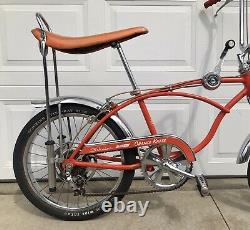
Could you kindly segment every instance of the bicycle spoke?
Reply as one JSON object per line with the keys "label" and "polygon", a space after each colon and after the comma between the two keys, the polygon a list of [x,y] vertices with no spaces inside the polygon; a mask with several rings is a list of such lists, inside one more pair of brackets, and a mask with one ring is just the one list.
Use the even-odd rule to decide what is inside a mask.
{"label": "bicycle spoke", "polygon": [[30,152],[29,151],[30,155],[34,155],[42,157],[46,157],[45,158],[48,156],[44,155],[43,155],[35,153]]}
{"label": "bicycle spoke", "polygon": [[[37,136],[39,136],[46,140],[48,139],[40,134],[37,134]],[[60,147],[58,143],[56,141],[55,144],[59,147]]]}
{"label": "bicycle spoke", "polygon": [[46,168],[48,168],[48,166],[46,166],[38,170],[34,171],[33,171],[30,173],[38,172]]}
{"label": "bicycle spoke", "polygon": [[30,162],[27,162],[27,164],[34,165],[47,165],[47,163],[43,163],[33,162],[34,163]]}
{"label": "bicycle spoke", "polygon": [[112,178],[112,176],[107,173],[103,172],[104,171],[99,171],[102,173]]}
{"label": "bicycle spoke", "polygon": [[105,141],[111,134],[110,133],[101,141]]}
{"label": "bicycle spoke", "polygon": [[84,196],[86,201],[87,206],[89,207],[89,205],[88,196]]}
{"label": "bicycle spoke", "polygon": [[[111,185],[112,186],[112,184],[108,181],[104,179],[104,182],[110,186]],[[103,172],[98,170],[98,171],[96,171],[99,176],[103,178],[102,175],[99,172]],[[110,178],[111,176],[109,175]],[[104,174],[106,174],[104,173]],[[98,172],[99,171],[99,172]]]}
{"label": "bicycle spoke", "polygon": [[38,179],[34,181],[31,182],[34,183],[38,183],[36,182],[46,177],[47,175],[48,177],[48,173],[45,174],[45,175]]}
{"label": "bicycle spoke", "polygon": [[[87,130],[84,135],[86,135],[88,132],[90,130],[93,124],[93,123],[92,123],[89,125],[89,123],[86,123],[85,128],[87,125],[89,125],[88,129]],[[81,131],[83,131],[81,130]],[[80,131],[79,132],[80,132]],[[79,134],[80,134],[80,133]]]}
{"label": "bicycle spoke", "polygon": [[80,208],[79,203],[80,196],[78,194],[77,201],[77,207]]}
{"label": "bicycle spoke", "polygon": [[85,118],[86,117],[83,117],[81,123],[79,127],[81,128],[78,130],[81,130],[83,122],[84,122]]}
{"label": "bicycle spoke", "polygon": [[70,195],[69,183],[67,183],[67,189],[68,187],[67,192],[68,190],[67,195],[67,209],[69,206],[69,193]]}
{"label": "bicycle spoke", "polygon": [[98,131],[97,131],[95,136],[93,140],[93,141],[90,142],[93,143],[94,143],[97,137],[100,133],[103,128],[103,126],[101,126]]}
{"label": "bicycle spoke", "polygon": [[59,129],[57,127],[54,121],[53,122],[53,123],[56,129],[58,134],[60,135]]}
{"label": "bicycle spoke", "polygon": [[32,142],[31,144],[32,144],[41,148],[46,149],[47,149],[47,148],[38,144],[36,144]]}
{"label": "bicycle spoke", "polygon": [[[89,123],[86,123],[79,131],[75,136],[72,142],[72,146],[74,144],[76,139],[80,134],[82,131]],[[93,123],[92,123],[87,130],[83,136],[85,136],[88,131],[89,131],[92,126]]]}
{"label": "bicycle spoke", "polygon": [[70,122],[69,117],[67,117],[67,124],[69,125],[67,125],[69,132],[69,140],[72,141],[72,134]]}
{"label": "bicycle spoke", "polygon": [[67,132],[67,133],[70,138],[70,132],[69,134],[68,126],[67,126],[64,118],[63,116],[62,120]]}
{"label": "bicycle spoke", "polygon": [[[75,117],[73,116],[73,117],[74,124],[75,128],[77,134],[78,132],[76,124]],[[76,137],[79,142],[80,140],[78,136],[79,136],[79,135]]]}
{"label": "bicycle spoke", "polygon": [[46,186],[42,188],[39,192],[40,193],[50,185],[47,184]]}
{"label": "bicycle spoke", "polygon": [[[57,189],[59,189],[61,186],[61,192],[62,190],[66,181],[63,181],[58,187]],[[59,196],[57,202],[58,205],[62,192],[59,193],[59,194]]]}

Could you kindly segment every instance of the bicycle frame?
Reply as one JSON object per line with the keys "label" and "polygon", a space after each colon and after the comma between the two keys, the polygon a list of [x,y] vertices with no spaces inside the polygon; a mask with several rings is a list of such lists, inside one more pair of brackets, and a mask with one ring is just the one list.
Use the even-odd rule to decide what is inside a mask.
{"label": "bicycle frame", "polygon": [[[172,143],[177,146],[181,145],[186,158],[190,162],[196,161],[195,155],[208,145],[214,136],[221,122],[227,113],[230,113],[231,108],[245,96],[250,96],[250,72],[246,71],[238,77],[223,77],[219,80],[223,84],[239,83],[243,84],[244,88],[224,106],[215,101],[205,97],[184,92],[175,92],[175,90],[190,87],[198,87],[203,85],[202,79],[186,81],[158,88],[148,90],[144,93],[138,88],[125,56],[119,42],[115,42],[111,46],[117,49],[133,89],[130,93],[133,97],[116,104],[110,101],[113,104],[108,109],[100,110],[101,118],[87,133],[68,159],[63,160],[63,164],[68,165],[82,167],[98,168],[120,170],[132,170],[140,168],[141,164],[139,160],[132,164],[127,165],[121,163],[121,158],[102,155],[101,153],[109,152],[127,149],[131,149],[151,145]],[[144,100],[164,96],[174,96],[190,98],[204,102],[220,110],[209,131],[202,141],[196,146],[191,148],[180,138],[170,135],[158,135],[156,128]],[[93,144],[88,143],[101,126],[112,116],[117,114],[120,110],[136,102],[139,104],[141,111],[151,135],[146,137],[130,138],[122,140],[102,142]],[[46,34],[42,22],[51,31],[50,27],[41,14],[37,14],[38,22],[42,31],[43,31],[40,43],[41,53],[43,57],[46,97],[47,122],[50,123],[49,108],[49,101],[46,59]],[[98,159],[107,160],[114,162],[119,162],[120,164],[113,164],[89,162],[77,161],[76,158],[79,154],[82,155],[92,154]],[[240,48],[246,50],[244,39],[244,0],[241,0],[240,11]],[[53,162],[53,146],[54,142],[50,140],[50,132],[48,132],[48,147],[47,154],[49,162]],[[59,93],[56,58],[55,50],[52,47],[55,75],[55,79],[57,96],[59,99]],[[60,156],[62,156],[62,127],[60,130]],[[241,55],[237,55],[243,69],[243,65],[245,54]],[[178,151],[170,153],[170,158],[174,159],[179,156]],[[55,179],[55,173],[52,165],[49,175]],[[58,103],[59,115],[59,120],[61,124],[60,102]],[[160,155],[162,156],[160,148],[157,148]],[[220,64],[221,66],[224,60],[221,60]]]}
{"label": "bicycle frame", "polygon": [[[200,79],[183,82],[160,88],[153,89],[147,92],[139,94],[118,104],[114,105],[112,109],[92,127],[72,154],[69,159],[64,160],[64,163],[69,163],[74,166],[83,167],[88,167],[121,170],[133,170],[141,167],[139,160],[133,164],[125,165],[98,163],[77,161],[75,158],[78,154],[90,154],[95,155],[97,159],[107,160],[115,162],[121,162],[121,159],[117,157],[112,157],[101,155],[100,152],[115,151],[125,149],[134,148],[152,144],[153,143],[164,143],[165,141],[171,141],[171,136],[166,140],[165,135],[157,135],[156,127],[153,122],[144,100],[157,97],[166,96],[177,96],[195,99],[211,105],[220,110],[205,138],[196,146],[191,149],[191,152],[187,147],[185,152],[187,160],[191,162],[195,161],[195,157],[194,155],[201,151],[212,139],[225,115],[230,112],[231,108],[236,104],[244,97],[250,95],[250,73],[246,73],[236,77],[222,77],[221,82],[222,84],[243,83],[244,88],[224,106],[221,105],[215,101],[205,97],[193,94],[182,92],[173,92],[177,89],[202,86],[202,80]],[[92,144],[88,144],[88,142],[105,121],[122,109],[136,102],[138,102],[139,106],[150,132],[153,136],[139,138],[135,138]],[[171,152],[171,158],[174,158],[178,157],[178,152]]]}

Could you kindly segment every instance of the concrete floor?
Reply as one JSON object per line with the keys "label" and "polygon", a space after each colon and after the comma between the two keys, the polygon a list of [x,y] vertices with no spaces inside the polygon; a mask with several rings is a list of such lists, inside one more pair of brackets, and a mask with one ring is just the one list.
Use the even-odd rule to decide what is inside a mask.
{"label": "concrete floor", "polygon": [[[0,229],[14,230],[18,229],[33,230],[48,229],[59,230],[67,229],[78,230],[97,230],[110,230],[131,229],[142,230],[153,229],[176,230],[180,229],[189,230],[222,230],[226,229],[239,230],[250,230],[250,191],[247,185],[247,179],[212,179],[208,180],[211,196],[205,198],[200,196],[193,181],[190,181],[179,190],[170,192],[140,195],[129,195],[123,201],[135,200],[150,201],[149,208],[144,217],[139,217],[137,213],[130,214],[126,213],[111,213],[93,220],[77,222],[67,222],[56,219],[47,215],[36,208],[22,195],[18,187],[15,183],[1,183],[0,186]],[[141,181],[135,181],[133,186],[138,186]]]}

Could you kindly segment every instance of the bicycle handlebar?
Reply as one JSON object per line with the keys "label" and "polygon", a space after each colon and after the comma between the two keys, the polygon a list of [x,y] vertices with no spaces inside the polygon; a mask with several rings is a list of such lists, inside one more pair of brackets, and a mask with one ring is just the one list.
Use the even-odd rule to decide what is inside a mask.
{"label": "bicycle handlebar", "polygon": [[222,0],[209,0],[204,3],[204,7],[207,8],[221,1]]}

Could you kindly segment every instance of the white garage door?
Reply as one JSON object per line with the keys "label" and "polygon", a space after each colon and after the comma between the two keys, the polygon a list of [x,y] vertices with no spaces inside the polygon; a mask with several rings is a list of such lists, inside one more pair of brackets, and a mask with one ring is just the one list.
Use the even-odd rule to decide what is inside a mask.
{"label": "white garage door", "polygon": [[[142,88],[167,84],[200,77],[214,67],[226,40],[238,38],[238,25],[237,2],[228,7],[214,20],[213,15],[215,8],[204,11],[203,1],[186,0],[166,1],[143,1],[63,0],[46,1],[37,0],[0,0],[0,154],[0,179],[13,178],[12,165],[12,152],[16,138],[25,123],[37,112],[30,104],[31,99],[44,99],[43,80],[41,58],[37,47],[37,43],[29,31],[34,27],[38,27],[35,20],[35,12],[40,11],[51,25],[53,30],[58,33],[75,36],[94,34],[134,26],[142,25],[147,27],[151,33],[126,42],[123,46],[133,70],[138,83]],[[110,48],[96,53],[85,55],[71,55],[59,54],[59,75],[62,94],[67,95],[75,94],[94,98],[102,101],[109,95],[130,89],[129,83],[116,52]],[[245,175],[246,165],[236,166],[235,161],[242,142],[250,130],[249,116],[250,112],[249,106],[245,100],[236,106],[224,121],[210,145],[203,150],[199,157],[203,173],[211,175]],[[218,110],[199,103],[185,99],[172,99],[147,101],[159,131],[166,133],[172,133],[182,137],[192,146],[196,145],[208,131]],[[222,87],[218,90],[210,92],[201,88],[188,91],[208,96],[224,104],[242,87],[238,85]],[[137,106],[132,106],[122,113],[130,123],[136,135],[147,135],[146,127],[142,119],[135,119],[135,115],[141,116]],[[222,74],[227,75],[237,74],[236,59],[237,48],[228,55]],[[52,77],[50,83],[52,90],[54,82]]]}

